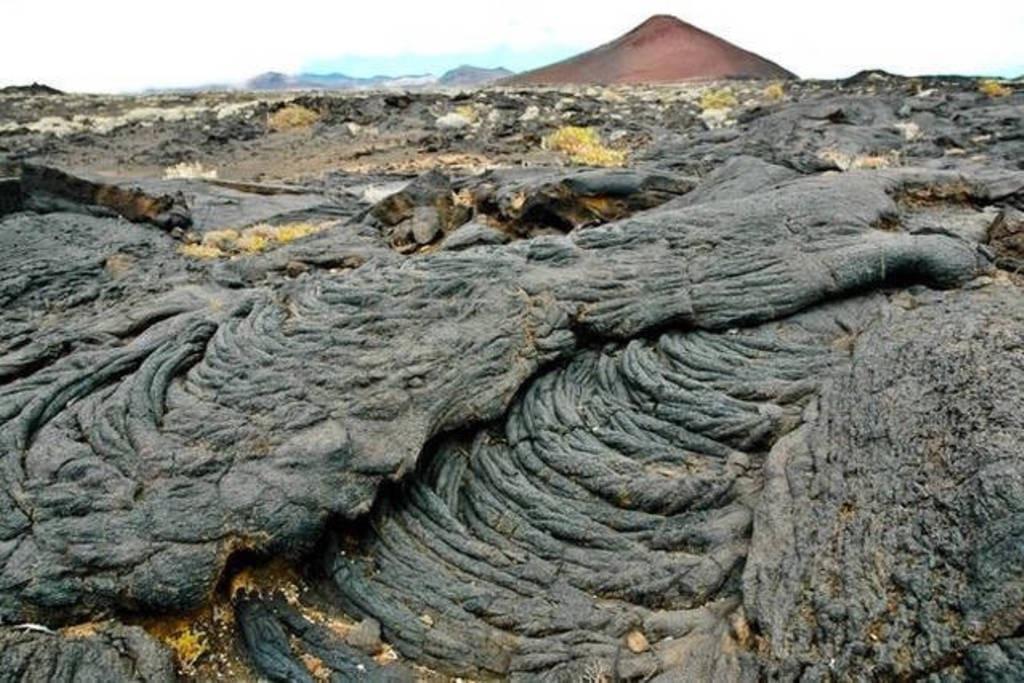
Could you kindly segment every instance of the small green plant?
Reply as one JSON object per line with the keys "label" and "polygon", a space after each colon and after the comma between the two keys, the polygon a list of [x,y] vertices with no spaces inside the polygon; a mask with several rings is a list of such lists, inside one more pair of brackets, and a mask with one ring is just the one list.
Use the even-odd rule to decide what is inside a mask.
{"label": "small green plant", "polygon": [[598,132],[591,127],[564,126],[554,131],[543,139],[543,148],[560,152],[566,155],[571,163],[581,165],[611,167],[624,165],[627,155],[625,151],[613,149],[605,146]]}

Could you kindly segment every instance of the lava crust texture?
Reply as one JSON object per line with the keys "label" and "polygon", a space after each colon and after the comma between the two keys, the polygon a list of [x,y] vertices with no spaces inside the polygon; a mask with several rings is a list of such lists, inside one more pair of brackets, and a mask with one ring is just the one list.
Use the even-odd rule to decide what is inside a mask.
{"label": "lava crust texture", "polygon": [[[0,680],[175,680],[214,658],[213,643],[165,633],[159,619],[224,611],[246,678],[291,681],[494,679],[532,680],[1014,680],[1024,676],[1024,304],[1014,271],[1024,198],[1022,95],[1012,96],[1016,137],[995,133],[988,158],[943,157],[889,127],[899,116],[891,99],[827,91],[696,138],[678,155],[667,139],[619,171],[523,171],[421,181],[375,207],[313,186],[281,196],[185,181],[150,184],[190,200],[192,229],[140,222],[69,202],[31,205],[0,218]],[[319,224],[316,233],[272,248],[197,261],[187,250],[217,227],[218,211]],[[822,149],[865,155],[881,142],[907,148],[903,163],[886,168],[828,167]],[[298,593],[249,576],[270,561],[286,563],[307,589]],[[1008,125],[973,95],[976,113],[959,122],[1005,132]]]}

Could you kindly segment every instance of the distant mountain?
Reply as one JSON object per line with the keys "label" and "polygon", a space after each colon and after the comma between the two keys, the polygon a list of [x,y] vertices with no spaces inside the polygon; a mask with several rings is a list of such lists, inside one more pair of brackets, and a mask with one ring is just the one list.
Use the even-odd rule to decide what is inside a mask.
{"label": "distant mountain", "polygon": [[259,75],[245,82],[242,87],[248,90],[298,90],[321,89],[331,90],[342,89],[361,89],[395,87],[403,87],[435,82],[436,78],[429,74],[396,77],[380,76],[365,78],[351,77],[341,73],[320,74],[304,73],[292,75],[276,72],[268,72]]}
{"label": "distant mountain", "polygon": [[320,74],[304,73],[291,75],[279,72],[266,72],[246,81],[241,87],[247,90],[266,91],[299,90],[401,89],[414,89],[434,86],[447,87],[463,87],[478,86],[510,76],[514,72],[501,68],[491,69],[464,65],[447,72],[439,78],[431,74],[407,75],[394,77],[390,76],[377,76],[365,78],[353,77],[339,73]]}
{"label": "distant mountain", "polygon": [[0,88],[0,93],[5,94],[30,95],[61,95],[66,94],[62,91],[47,85],[34,82],[29,85],[11,85]]}
{"label": "distant mountain", "polygon": [[793,73],[772,62],[672,16],[656,15],[614,41],[563,61],[506,79],[503,83],[512,85],[577,84],[631,84],[675,82],[698,79],[745,78],[787,79],[797,77]]}
{"label": "distant mountain", "polygon": [[467,65],[463,65],[445,73],[438,80],[438,84],[444,86],[475,86],[482,85],[512,76],[514,72],[501,67],[491,69]]}

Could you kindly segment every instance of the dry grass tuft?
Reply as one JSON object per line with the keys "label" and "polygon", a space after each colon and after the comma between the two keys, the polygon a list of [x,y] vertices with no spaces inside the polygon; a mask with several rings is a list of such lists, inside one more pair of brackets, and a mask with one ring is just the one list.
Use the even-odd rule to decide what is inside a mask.
{"label": "dry grass tuft", "polygon": [[307,128],[319,121],[320,117],[317,112],[298,104],[289,104],[273,113],[268,118],[268,127],[275,131],[283,131]]}
{"label": "dry grass tuft", "polygon": [[164,170],[164,179],[189,179],[193,178],[214,179],[218,178],[218,173],[216,169],[207,169],[198,161],[196,162],[181,162],[173,166],[166,167]]}
{"label": "dry grass tuft", "polygon": [[258,253],[267,249],[269,245],[269,240],[263,235],[254,233],[250,231],[244,231],[234,243],[234,245],[237,251],[247,254]]}
{"label": "dry grass tuft", "polygon": [[246,231],[263,237],[270,241],[280,244],[285,244],[321,231],[325,226],[306,222],[298,222],[280,225],[256,224]]}
{"label": "dry grass tuft", "polygon": [[777,102],[782,100],[785,96],[785,90],[783,85],[778,82],[773,82],[764,88],[762,95],[764,99],[770,102]]}
{"label": "dry grass tuft", "polygon": [[185,244],[178,248],[179,253],[187,257],[201,260],[218,258],[226,254],[219,248],[200,243],[198,244]]}
{"label": "dry grass tuft", "polygon": [[1009,96],[1013,93],[1013,89],[994,79],[987,79],[979,82],[978,89],[982,94],[992,98],[1005,97]]}
{"label": "dry grass tuft", "polygon": [[328,224],[317,224],[305,222],[298,222],[280,225],[258,224],[242,230],[227,229],[211,231],[204,234],[201,243],[182,245],[178,251],[185,256],[198,259],[208,259],[255,254],[319,232],[327,228]]}
{"label": "dry grass tuft", "polygon": [[556,151],[566,155],[571,163],[580,165],[610,167],[625,165],[627,155],[625,151],[613,149],[604,145],[598,132],[592,128],[587,127],[565,126],[558,129],[543,139],[543,148]]}
{"label": "dry grass tuft", "polygon": [[700,106],[703,111],[719,109],[730,109],[738,105],[738,100],[730,88],[722,88],[720,89],[708,89],[701,95],[700,102]]}

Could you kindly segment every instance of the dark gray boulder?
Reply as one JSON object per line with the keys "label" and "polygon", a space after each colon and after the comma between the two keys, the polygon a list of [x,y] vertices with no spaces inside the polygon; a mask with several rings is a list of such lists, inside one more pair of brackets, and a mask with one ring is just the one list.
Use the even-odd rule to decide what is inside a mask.
{"label": "dark gray boulder", "polygon": [[965,652],[977,645],[1015,636],[1021,595],[1021,510],[1024,505],[1024,465],[1017,450],[1024,424],[1020,414],[1023,310],[1015,287],[1003,285],[937,298],[929,292],[906,299],[885,321],[858,336],[847,368],[827,381],[804,415],[804,425],[776,443],[765,464],[765,489],[755,513],[753,539],[744,577],[744,604],[749,618],[763,634],[766,649],[782,676],[844,677],[867,671],[884,678],[923,678],[962,665]]}
{"label": "dark gray boulder", "polygon": [[463,226],[449,236],[441,243],[440,248],[444,250],[457,251],[477,246],[505,244],[511,240],[511,236],[490,226],[476,222],[472,222]]}

